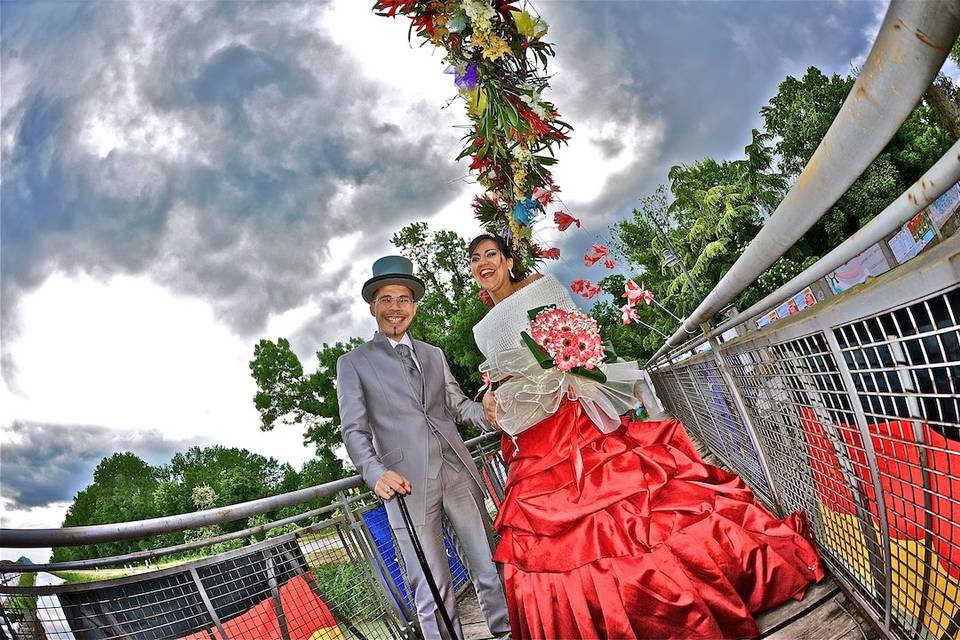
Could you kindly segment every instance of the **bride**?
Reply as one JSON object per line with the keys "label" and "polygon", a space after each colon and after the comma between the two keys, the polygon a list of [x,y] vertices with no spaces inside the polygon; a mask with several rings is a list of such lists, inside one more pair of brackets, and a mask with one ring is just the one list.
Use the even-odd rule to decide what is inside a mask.
{"label": "bride", "polygon": [[486,359],[481,367],[500,388],[484,397],[489,417],[504,431],[503,450],[510,472],[495,526],[501,537],[494,559],[503,564],[505,587],[513,638],[741,638],[759,635],[753,615],[792,598],[801,599],[807,587],[824,576],[817,552],[807,538],[807,525],[801,512],[780,521],[756,503],[749,488],[737,475],[702,462],[678,420],[631,422],[618,416],[629,408],[631,377],[624,362],[599,367],[608,375],[605,383],[530,365],[531,356],[520,333],[531,329],[528,312],[548,305],[571,311],[578,309],[564,287],[551,275],[515,279],[510,248],[502,238],[484,233],[469,244],[471,271],[482,289],[489,295],[494,306],[474,328],[476,343]]}

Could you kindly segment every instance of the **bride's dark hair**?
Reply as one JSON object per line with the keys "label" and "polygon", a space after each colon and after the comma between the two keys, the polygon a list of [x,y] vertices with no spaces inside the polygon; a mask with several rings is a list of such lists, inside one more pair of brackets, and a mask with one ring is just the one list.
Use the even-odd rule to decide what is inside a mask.
{"label": "bride's dark hair", "polygon": [[[478,245],[485,240],[489,240],[494,242],[505,259],[513,259],[515,268],[519,262],[513,252],[508,242],[499,235],[487,233],[483,233],[474,238],[468,245],[468,257],[472,256]],[[513,270],[508,271],[511,282],[520,282],[524,278],[515,274]]]}

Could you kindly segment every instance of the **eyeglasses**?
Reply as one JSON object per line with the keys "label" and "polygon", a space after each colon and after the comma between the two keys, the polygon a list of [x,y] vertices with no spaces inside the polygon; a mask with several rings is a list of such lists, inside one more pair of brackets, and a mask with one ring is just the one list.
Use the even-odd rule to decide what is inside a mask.
{"label": "eyeglasses", "polygon": [[412,305],[414,301],[411,297],[402,295],[397,297],[396,298],[388,295],[377,298],[375,302],[384,306],[389,307],[395,303],[401,307],[407,307]]}

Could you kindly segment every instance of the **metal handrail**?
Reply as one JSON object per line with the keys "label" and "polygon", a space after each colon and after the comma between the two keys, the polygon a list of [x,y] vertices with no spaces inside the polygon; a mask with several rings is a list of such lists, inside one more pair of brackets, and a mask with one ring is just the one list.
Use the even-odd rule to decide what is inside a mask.
{"label": "metal handrail", "polygon": [[[0,529],[0,547],[21,548],[50,547],[61,547],[121,541],[225,523],[277,510],[329,496],[361,486],[363,482],[358,474],[350,477],[295,491],[236,504],[183,514],[128,522],[49,529]],[[466,446],[471,447],[499,435],[499,433],[487,433],[467,441]]]}
{"label": "metal handrail", "polygon": [[216,544],[261,534],[275,528],[334,511],[342,506],[336,503],[274,521],[237,531],[165,547],[122,554],[88,559],[48,563],[22,564],[16,563],[3,567],[5,573],[19,573],[46,572],[91,569],[98,569],[119,564],[142,562],[160,557],[211,546]]}
{"label": "metal handrail", "polygon": [[696,331],[752,283],[801,238],[847,190],[885,147],[912,112],[940,69],[960,31],[960,3],[955,0],[932,0],[925,2],[892,0],[873,47],[855,83],[830,128],[793,187],[738,260],[675,332],[648,361],[648,365]]}

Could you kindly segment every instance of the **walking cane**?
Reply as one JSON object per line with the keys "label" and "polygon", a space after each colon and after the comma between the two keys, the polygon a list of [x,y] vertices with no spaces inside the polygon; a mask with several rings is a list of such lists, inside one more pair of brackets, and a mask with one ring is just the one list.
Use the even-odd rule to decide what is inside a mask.
{"label": "walking cane", "polygon": [[407,507],[405,503],[404,496],[398,493],[396,496],[404,523],[408,531],[419,563],[436,604],[443,622],[452,640],[458,640],[458,635],[455,631],[454,626],[447,612],[432,573],[427,563],[424,552]]}

